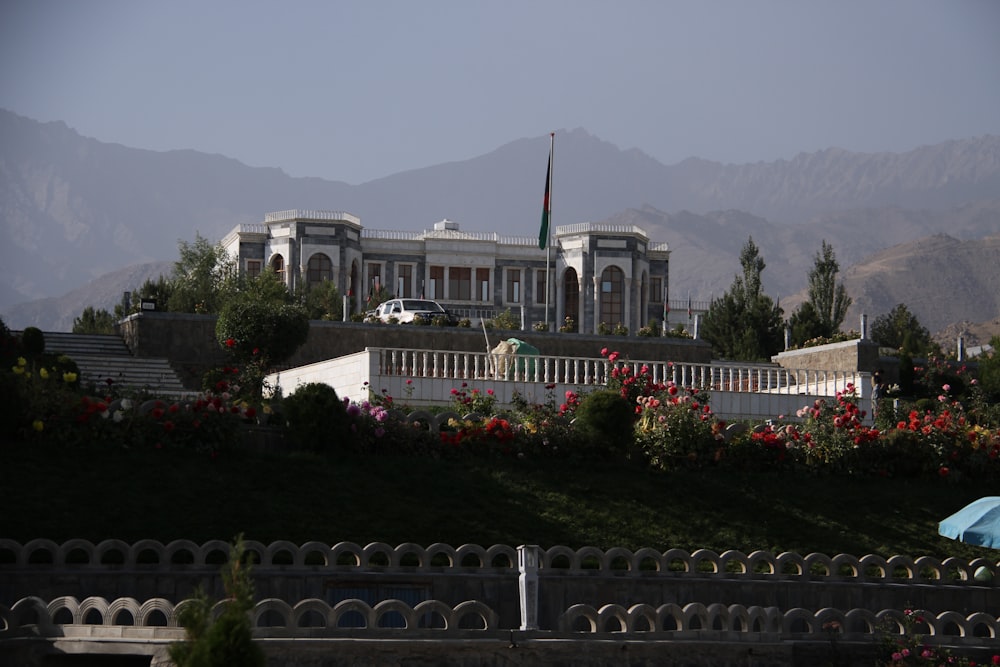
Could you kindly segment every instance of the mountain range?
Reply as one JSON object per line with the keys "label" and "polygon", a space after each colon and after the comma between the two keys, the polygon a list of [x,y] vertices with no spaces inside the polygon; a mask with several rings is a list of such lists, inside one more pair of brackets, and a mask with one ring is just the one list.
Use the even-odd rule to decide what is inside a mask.
{"label": "mountain range", "polygon": [[[739,271],[738,252],[751,236],[765,261],[764,286],[789,312],[804,299],[808,271],[824,239],[832,244],[854,304],[844,327],[856,328],[862,311],[872,318],[903,302],[932,333],[963,322],[980,323],[999,317],[1000,241],[1000,137],[984,136],[919,147],[905,153],[856,153],[834,148],[767,163],[727,165],[692,157],[669,167],[636,149],[623,150],[580,129],[556,132],[551,214],[555,225],[604,221],[641,226],[654,241],[666,241],[671,247],[670,298],[707,300],[726,291]],[[146,278],[169,272],[179,241],[193,241],[197,233],[214,242],[239,223],[260,222],[267,212],[296,208],[349,211],[369,229],[427,230],[444,217],[456,221],[467,231],[492,231],[533,236],[538,231],[549,136],[514,140],[483,156],[399,173],[358,185],[312,178],[293,178],[278,169],[249,167],[227,157],[188,150],[158,152],[105,143],[81,136],[62,122],[43,123],[0,109],[0,218],[6,242],[0,251],[6,280],[0,285],[0,313],[12,329],[32,325],[48,330],[67,330],[85,305],[110,308]]]}

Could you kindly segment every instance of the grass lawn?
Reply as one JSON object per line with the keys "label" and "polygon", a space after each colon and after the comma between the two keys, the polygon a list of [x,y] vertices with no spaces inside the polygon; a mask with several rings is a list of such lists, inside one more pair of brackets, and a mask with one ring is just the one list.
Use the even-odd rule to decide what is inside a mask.
{"label": "grass lawn", "polygon": [[309,455],[223,454],[214,460],[198,452],[174,450],[78,448],[34,448],[6,443],[0,445],[0,536],[24,543],[34,538],[103,540],[115,537],[130,543],[142,539],[230,540],[239,533],[264,543],[284,538],[298,544],[315,539],[332,545],[340,541],[463,545],[524,544],[668,549],[673,548],[754,551],[896,555],[997,559],[998,551],[966,545],[938,536],[936,522],[991,490],[947,481],[828,477],[786,473],[739,473],[724,470],[660,473],[625,466],[572,464],[564,461],[462,460],[392,457],[343,459]]}

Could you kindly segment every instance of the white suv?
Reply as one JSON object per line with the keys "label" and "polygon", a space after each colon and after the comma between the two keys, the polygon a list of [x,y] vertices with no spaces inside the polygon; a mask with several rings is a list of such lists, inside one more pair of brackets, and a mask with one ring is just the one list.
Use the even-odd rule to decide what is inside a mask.
{"label": "white suv", "polygon": [[448,311],[435,301],[423,299],[405,299],[392,299],[382,303],[375,310],[370,313],[371,316],[384,322],[389,322],[392,317],[399,323],[412,323],[413,319],[418,316],[423,319],[430,320],[442,316],[447,317],[450,324],[456,319]]}

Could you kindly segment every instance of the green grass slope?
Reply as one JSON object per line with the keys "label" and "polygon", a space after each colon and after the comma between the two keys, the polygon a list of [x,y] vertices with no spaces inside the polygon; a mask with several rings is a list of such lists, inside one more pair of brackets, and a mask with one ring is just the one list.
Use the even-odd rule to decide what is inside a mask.
{"label": "green grass slope", "polygon": [[661,473],[620,465],[589,465],[547,461],[381,457],[337,459],[307,455],[231,453],[212,458],[199,452],[163,449],[37,448],[7,444],[0,446],[0,486],[3,496],[0,536],[23,542],[36,538],[138,541],[144,539],[230,540],[238,534],[266,543],[276,540],[402,544],[521,544],[669,549],[698,549],[839,554],[997,558],[998,551],[965,545],[937,535],[937,522],[989,490],[935,480],[822,477],[789,473],[741,473],[713,470]]}

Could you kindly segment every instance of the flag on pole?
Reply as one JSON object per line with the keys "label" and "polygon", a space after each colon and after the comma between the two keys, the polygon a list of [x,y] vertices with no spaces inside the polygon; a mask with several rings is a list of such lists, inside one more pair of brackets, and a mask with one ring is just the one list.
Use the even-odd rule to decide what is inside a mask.
{"label": "flag on pole", "polygon": [[549,221],[551,209],[550,204],[551,175],[552,165],[552,148],[550,143],[550,153],[548,161],[543,203],[543,208],[541,220],[541,226],[539,234],[539,249],[545,249],[548,241],[549,233]]}
{"label": "flag on pole", "polygon": [[689,293],[688,298],[688,306],[687,311],[688,319],[690,320],[692,316],[692,306],[691,297]]}

